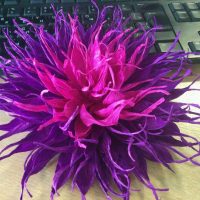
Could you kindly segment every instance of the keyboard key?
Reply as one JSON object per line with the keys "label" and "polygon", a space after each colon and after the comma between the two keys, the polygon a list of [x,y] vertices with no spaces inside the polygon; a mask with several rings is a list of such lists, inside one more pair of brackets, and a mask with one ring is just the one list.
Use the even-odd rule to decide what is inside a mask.
{"label": "keyboard key", "polygon": [[114,1],[111,0],[99,0],[104,3],[110,3]]}
{"label": "keyboard key", "polygon": [[4,12],[3,8],[0,8],[0,18],[3,17],[4,13]]}
{"label": "keyboard key", "polygon": [[75,0],[61,0],[61,3],[75,3]]}
{"label": "keyboard key", "polygon": [[69,13],[72,14],[73,12],[73,7],[68,4],[67,6],[62,5],[58,5],[57,7],[57,11],[61,10],[65,13]]}
{"label": "keyboard key", "polygon": [[188,44],[192,52],[200,52],[200,42],[189,42]]}
{"label": "keyboard key", "polygon": [[175,35],[173,31],[165,31],[161,32],[156,32],[156,41],[166,41],[173,40],[175,37]]}
{"label": "keyboard key", "polygon": [[33,17],[31,21],[32,21],[36,24],[45,24],[45,22],[46,22],[44,17],[38,16],[34,17]]}
{"label": "keyboard key", "polygon": [[33,4],[43,4],[43,0],[30,0],[30,3]]}
{"label": "keyboard key", "polygon": [[[158,42],[156,45],[156,49],[160,52],[167,52],[170,47],[173,43],[174,42]],[[182,49],[179,43],[177,43],[176,46],[172,51],[173,52],[182,50]]]}
{"label": "keyboard key", "polygon": [[175,12],[180,10],[184,10],[184,7],[182,3],[180,3],[176,2],[178,3],[173,3],[169,4],[169,6],[172,12]]}
{"label": "keyboard key", "polygon": [[139,11],[146,5],[143,3],[137,3],[135,4],[134,5],[134,10]]}
{"label": "keyboard key", "polygon": [[89,3],[91,1],[89,0],[76,0],[77,3]]}
{"label": "keyboard key", "polygon": [[48,4],[55,3],[59,3],[61,1],[57,0],[46,0],[46,3],[50,3]]}
{"label": "keyboard key", "polygon": [[132,11],[131,16],[134,21],[144,21],[144,19],[141,13],[137,12],[133,12]]}
{"label": "keyboard key", "polygon": [[7,11],[7,17],[19,17],[21,13],[21,9],[18,7],[19,8],[13,7],[9,7]]}
{"label": "keyboard key", "polygon": [[0,18],[0,28],[3,27],[9,27],[11,23],[10,21],[11,20],[5,17],[1,17],[3,18]]}
{"label": "keyboard key", "polygon": [[88,7],[89,13],[91,13],[96,14],[97,10],[93,5],[89,5]]}
{"label": "keyboard key", "polygon": [[192,10],[190,13],[190,15],[192,19],[192,21],[200,21],[200,10]]}
{"label": "keyboard key", "polygon": [[187,22],[191,21],[191,20],[189,16],[186,11],[178,11],[174,13],[174,16],[177,22]]}
{"label": "keyboard key", "polygon": [[38,8],[35,6],[29,6],[25,8],[24,9],[24,16],[26,17],[28,17],[31,16],[29,17],[34,16],[32,17],[36,16],[37,16],[37,12]]}
{"label": "keyboard key", "polygon": [[17,5],[18,4],[18,0],[5,0],[4,5]]}
{"label": "keyboard key", "polygon": [[191,3],[186,3],[184,4],[187,10],[198,10],[199,8],[197,4],[195,3],[189,2]]}
{"label": "keyboard key", "polygon": [[162,30],[171,30],[172,28],[169,20],[167,16],[164,12],[148,12],[146,13],[145,14],[145,18],[147,22],[148,22],[151,27],[154,27],[155,25],[155,18],[156,20],[157,25],[158,25],[162,27]]}
{"label": "keyboard key", "polygon": [[158,12],[163,10],[163,8],[161,4],[157,3],[136,3],[134,6],[135,10],[136,10],[142,13],[144,12],[153,11],[158,11]]}
{"label": "keyboard key", "polygon": [[40,15],[43,16],[52,16],[53,15],[53,11],[51,5],[47,6],[42,6],[40,11]]}

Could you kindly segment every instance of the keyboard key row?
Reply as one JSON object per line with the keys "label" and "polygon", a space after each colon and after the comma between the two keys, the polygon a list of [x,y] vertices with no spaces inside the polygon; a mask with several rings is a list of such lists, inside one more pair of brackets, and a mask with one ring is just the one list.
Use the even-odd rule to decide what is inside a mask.
{"label": "keyboard key row", "polygon": [[190,3],[185,3],[185,8],[188,10],[196,10],[200,9],[200,8],[197,3],[188,2]]}
{"label": "keyboard key row", "polygon": [[200,3],[170,3],[169,6],[177,22],[181,22],[200,21]]}
{"label": "keyboard key row", "polygon": [[[17,0],[5,0],[4,3],[4,5],[18,5],[19,1]],[[3,5],[3,2],[2,3]]]}
{"label": "keyboard key row", "polygon": [[[145,29],[155,26],[155,22],[163,29],[156,33],[156,45],[151,51],[165,52],[173,42],[173,40],[175,37],[171,24],[163,8],[160,4],[145,4],[145,9],[143,4],[137,4],[137,10],[135,5],[135,3],[133,7],[127,3],[120,3],[124,16],[125,14],[124,20],[129,16],[131,16],[133,20],[132,20],[126,25],[132,28],[141,27],[141,26]],[[47,0],[46,1],[38,0],[30,0],[31,6],[28,6],[21,10],[20,7],[8,7],[6,11],[2,11],[2,16],[0,8],[0,27],[8,27],[11,23],[11,18],[17,18],[18,16],[22,16],[26,17],[35,23],[40,24],[45,24],[48,31],[53,33],[54,29],[53,23],[54,21],[53,10],[50,5],[45,5],[39,6],[40,3],[47,3],[51,2]],[[91,23],[95,21],[96,15],[96,9],[92,6],[80,6],[76,8],[78,13],[79,13],[79,17],[84,25],[88,28]],[[62,9],[66,12],[72,13],[75,8],[71,5],[67,7],[61,4],[56,6],[57,10]],[[19,21],[19,25],[29,34],[31,32],[27,28],[23,23],[24,22]],[[107,22],[111,21],[112,15],[112,11],[107,17]],[[178,43],[176,49],[180,50],[182,48]],[[65,0],[60,1],[53,1],[56,3],[62,2],[64,4]],[[78,0],[81,2],[85,2],[88,0]],[[69,3],[70,0],[65,1]]]}
{"label": "keyboard key row", "polygon": [[[47,3],[45,4],[60,3],[75,3],[75,0],[28,0],[27,3],[34,4],[43,4]],[[4,6],[14,5],[18,5],[20,4],[20,0],[0,0],[0,5],[6,5]],[[84,3],[88,2],[87,3],[91,2],[88,0],[76,0],[76,2],[82,2],[80,3],[86,2]]]}
{"label": "keyboard key row", "polygon": [[200,3],[194,3],[190,2],[186,3],[174,2],[175,3],[170,3],[169,6],[172,12],[175,12],[181,10],[188,10],[186,11],[195,10],[200,10]]}
{"label": "keyboard key row", "polygon": [[199,21],[200,21],[200,10],[193,10],[189,12],[183,11],[177,11],[173,13],[175,18],[177,22],[187,22],[194,21],[192,22]]}
{"label": "keyboard key row", "polygon": [[[54,12],[51,6],[43,6],[39,8],[38,6],[29,6],[21,10],[20,8],[16,7],[12,7],[8,8],[6,13],[1,8],[0,11],[0,18],[16,18],[20,16],[28,18],[33,19],[37,17],[50,17],[54,15]],[[168,18],[164,12],[157,12],[159,13],[152,12],[148,12],[144,13],[144,17],[141,13],[132,11],[128,14],[131,16],[134,23],[140,22],[144,22],[146,21],[150,27],[155,27],[155,21],[157,25],[161,26],[163,30],[169,30],[173,29]],[[87,7],[79,7],[77,8],[77,12],[81,15],[85,15],[86,20],[87,22],[87,15],[92,16],[93,19],[96,15],[95,9],[91,6]],[[63,9],[64,12],[68,12],[72,13],[73,8],[67,7],[57,6],[57,10]],[[108,22],[110,18],[111,22],[112,14],[111,12],[109,17],[108,15],[107,17]],[[128,17],[124,16],[124,20]]]}
{"label": "keyboard key row", "polygon": [[[50,16],[54,14],[54,12],[51,5],[48,6],[46,5],[39,7],[40,6],[36,6],[32,5],[34,6],[28,6],[24,8],[22,8],[15,6],[9,7],[5,9],[6,8],[0,8],[0,17],[8,17],[29,16]],[[93,7],[92,5],[86,6],[78,6],[77,8],[72,6],[68,6],[58,5],[57,7],[56,5],[56,10],[57,10],[63,9],[64,12],[68,12],[72,14],[75,10],[75,9],[81,14],[86,14],[95,13],[96,11]]]}

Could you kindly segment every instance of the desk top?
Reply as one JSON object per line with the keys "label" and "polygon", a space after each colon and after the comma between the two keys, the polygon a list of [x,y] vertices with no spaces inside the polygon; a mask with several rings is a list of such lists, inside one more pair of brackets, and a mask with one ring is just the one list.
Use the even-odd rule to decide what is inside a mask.
{"label": "desk top", "polygon": [[[189,199],[196,200],[200,200],[200,186],[199,182],[200,178],[200,167],[195,166],[190,163],[171,165],[175,172],[175,174],[163,167],[150,162],[148,164],[150,177],[154,185],[159,188],[169,188],[169,192],[159,192],[160,200],[185,200]],[[15,200],[19,199],[21,188],[20,184],[23,173],[23,163],[28,153],[22,153],[16,155],[1,162],[0,167],[0,200]],[[30,178],[28,185],[29,190],[33,195],[33,200],[50,200],[49,196],[51,188],[51,183],[55,167],[55,162],[51,162],[42,172]],[[140,188],[142,192],[132,192],[130,200],[154,200],[152,193],[135,179],[133,177],[132,186],[135,188]],[[79,200],[80,196],[79,191],[76,189],[72,192],[70,183],[67,183],[60,191],[60,196],[54,199],[61,200]],[[179,126],[183,132],[196,137],[200,140],[200,126],[196,125],[182,124],[180,122]],[[101,191],[97,183],[94,183],[94,185],[86,196],[87,200],[104,200],[105,196]],[[197,91],[190,91],[177,100],[184,102],[191,102],[200,104],[200,98]],[[19,136],[0,142],[0,149],[10,143],[19,139],[20,135]],[[0,111],[0,123],[4,123],[8,121],[10,117]],[[191,78],[180,84],[180,88],[186,86],[191,82]],[[182,152],[188,155],[192,152],[187,149],[182,149]],[[192,87],[200,89],[200,80]],[[25,193],[24,200],[28,200],[29,196]],[[194,71],[200,72],[200,68],[195,68]],[[200,157],[196,160],[200,162]]]}

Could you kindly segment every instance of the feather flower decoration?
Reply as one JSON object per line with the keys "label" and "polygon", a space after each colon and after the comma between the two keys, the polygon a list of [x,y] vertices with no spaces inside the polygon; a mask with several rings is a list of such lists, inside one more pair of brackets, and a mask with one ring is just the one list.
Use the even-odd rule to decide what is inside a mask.
{"label": "feather flower decoration", "polygon": [[[200,154],[197,149],[192,157],[186,157],[175,147],[186,147],[195,149],[199,142],[194,138],[181,132],[175,122],[194,123],[198,124],[199,114],[191,112],[190,107],[200,108],[200,106],[193,104],[176,103],[172,101],[187,91],[191,90],[190,85],[186,88],[176,90],[176,87],[183,79],[191,74],[191,70],[187,68],[188,62],[188,54],[183,51],[174,52],[178,37],[166,53],[150,54],[151,49],[155,43],[155,34],[157,27],[146,30],[142,28],[134,29],[126,28],[128,21],[124,21],[120,7],[113,8],[107,5],[100,13],[97,6],[97,21],[87,29],[79,22],[78,15],[73,16],[65,16],[62,11],[55,12],[55,31],[53,35],[46,32],[43,26],[36,25],[25,19],[22,19],[30,28],[34,36],[25,32],[14,21],[16,29],[15,33],[25,41],[27,48],[22,48],[15,43],[9,35],[5,32],[8,42],[5,47],[10,57],[9,59],[1,57],[1,68],[4,73],[4,82],[0,84],[0,109],[9,113],[14,118],[8,123],[0,126],[5,133],[0,136],[0,141],[25,131],[26,133],[23,139],[9,145],[1,151],[0,161],[20,152],[30,152],[25,162],[24,173],[21,183],[22,187],[21,200],[29,177],[39,172],[55,157],[57,162],[52,185],[51,199],[53,200],[56,192],[72,177],[72,184],[77,186],[81,193],[83,199],[95,180],[99,183],[107,199],[111,200],[111,194],[128,200],[132,189],[130,175],[132,174],[147,187],[151,189],[156,200],[158,200],[157,190],[162,191],[153,186],[148,175],[147,161],[151,160],[170,169],[170,163],[178,163],[190,161],[196,165],[200,164],[193,159]],[[106,22],[107,11],[114,10],[111,25]],[[180,155],[179,161],[173,158],[172,153]],[[116,191],[111,183],[115,184],[119,190]],[[12,147],[9,153],[4,152]],[[187,115],[192,113],[192,117]]]}

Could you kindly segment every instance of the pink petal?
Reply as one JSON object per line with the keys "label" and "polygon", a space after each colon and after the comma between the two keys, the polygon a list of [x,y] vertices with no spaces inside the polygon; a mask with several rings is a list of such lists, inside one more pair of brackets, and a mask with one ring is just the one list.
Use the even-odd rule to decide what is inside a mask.
{"label": "pink petal", "polygon": [[14,101],[13,104],[19,108],[20,108],[27,111],[38,112],[48,112],[48,107],[45,105],[37,105],[25,104],[18,102]]}
{"label": "pink petal", "polygon": [[91,128],[91,126],[87,126],[79,119],[81,118],[77,118],[75,122],[75,138],[77,139],[86,137],[88,135]]}

